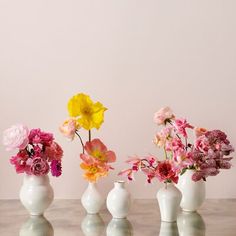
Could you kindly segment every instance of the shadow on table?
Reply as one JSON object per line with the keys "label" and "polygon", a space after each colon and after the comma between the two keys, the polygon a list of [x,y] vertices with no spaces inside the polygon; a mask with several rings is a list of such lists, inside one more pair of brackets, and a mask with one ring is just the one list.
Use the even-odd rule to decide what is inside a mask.
{"label": "shadow on table", "polygon": [[54,231],[52,226],[50,222],[43,216],[30,216],[27,220],[22,226],[19,233],[19,236],[54,236]]}

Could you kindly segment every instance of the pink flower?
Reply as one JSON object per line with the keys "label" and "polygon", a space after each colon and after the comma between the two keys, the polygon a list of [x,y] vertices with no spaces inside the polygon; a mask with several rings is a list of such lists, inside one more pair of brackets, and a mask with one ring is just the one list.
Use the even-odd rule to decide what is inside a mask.
{"label": "pink flower", "polygon": [[31,167],[30,169],[32,174],[38,176],[42,176],[48,174],[49,170],[50,169],[47,161],[40,157],[36,157],[32,159],[31,163]]}
{"label": "pink flower", "polygon": [[192,127],[189,123],[187,123],[186,119],[175,119],[175,120],[174,124],[173,124],[178,133],[182,134],[185,138],[187,138],[187,134],[186,129],[188,128],[193,129],[193,125]]}
{"label": "pink flower", "polygon": [[25,150],[21,150],[23,151],[18,152],[16,156],[14,156],[10,159],[10,163],[15,166],[15,169],[18,174],[21,173],[29,173],[30,171],[30,167],[27,162],[27,161],[29,157],[26,151]]}
{"label": "pink flower", "polygon": [[56,176],[57,177],[61,175],[62,173],[62,171],[61,162],[57,160],[52,160],[51,165],[50,164],[52,176]]}
{"label": "pink flower", "polygon": [[181,139],[177,138],[173,138],[173,139],[167,142],[166,145],[166,150],[168,151],[179,152],[183,152],[185,148],[184,144],[182,143]]}
{"label": "pink flower", "polygon": [[73,140],[75,135],[76,130],[79,129],[79,125],[76,118],[72,117],[65,120],[65,121],[59,128],[60,132],[66,137],[71,140]]}
{"label": "pink flower", "polygon": [[158,125],[166,124],[167,121],[173,119],[174,117],[174,115],[172,111],[169,107],[165,107],[163,108],[162,108],[157,112],[154,114],[154,122]]}
{"label": "pink flower", "polygon": [[27,127],[21,124],[16,124],[18,125],[14,125],[4,131],[3,136],[3,143],[6,147],[7,152],[8,151],[19,148],[20,149],[22,150],[23,149],[27,146],[29,140],[28,139],[29,131]]}
{"label": "pink flower", "polygon": [[179,182],[178,181],[178,175],[174,169],[172,164],[170,160],[166,160],[161,162],[160,162],[157,167],[156,172],[156,177],[160,180],[158,181],[164,182],[168,182],[173,181],[175,183]]}
{"label": "pink flower", "polygon": [[167,140],[172,138],[171,131],[172,133],[172,127],[167,127],[163,128],[160,132],[157,133],[155,138],[153,142],[159,147],[163,147],[166,143]]}
{"label": "pink flower", "polygon": [[51,145],[52,142],[54,138],[53,139],[53,134],[41,131],[40,129],[33,129],[30,131],[29,138],[29,143],[37,144],[41,143],[40,144],[48,146]]}
{"label": "pink flower", "polygon": [[108,148],[101,142],[102,141],[98,139],[94,139],[90,142],[86,142],[85,147],[84,147],[87,154],[93,157],[99,161],[104,162],[109,162],[107,163],[115,162],[116,158],[116,156],[114,152],[106,149]]}
{"label": "pink flower", "polygon": [[58,143],[54,142],[51,142],[53,143],[49,146],[46,146],[44,154],[46,158],[49,161],[55,160],[60,161],[63,155],[63,151],[61,147]]}

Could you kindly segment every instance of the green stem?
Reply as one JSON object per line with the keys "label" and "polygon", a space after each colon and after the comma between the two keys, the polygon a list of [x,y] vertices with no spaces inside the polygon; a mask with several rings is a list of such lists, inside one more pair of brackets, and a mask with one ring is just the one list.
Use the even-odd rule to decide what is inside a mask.
{"label": "green stem", "polygon": [[83,150],[83,155],[84,153],[84,145],[83,141],[81,137],[77,131],[75,131],[76,135],[79,137]]}
{"label": "green stem", "polygon": [[91,142],[91,130],[89,130],[89,142]]}

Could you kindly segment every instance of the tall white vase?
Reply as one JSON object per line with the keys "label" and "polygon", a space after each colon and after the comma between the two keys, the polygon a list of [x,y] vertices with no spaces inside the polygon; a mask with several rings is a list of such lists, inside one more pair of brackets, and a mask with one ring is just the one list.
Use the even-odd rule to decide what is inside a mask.
{"label": "tall white vase", "polygon": [[179,236],[177,224],[176,222],[163,222],[162,220],[160,228],[159,236]]}
{"label": "tall white vase", "polygon": [[177,216],[179,209],[181,198],[181,193],[172,183],[168,183],[160,189],[157,193],[157,198],[159,205],[161,216],[161,220],[165,222],[174,222],[177,220]]}
{"label": "tall white vase", "polygon": [[188,211],[192,212],[198,210],[199,208],[203,203],[205,199],[205,182],[202,180],[196,182],[192,180],[192,176],[195,172],[195,170],[187,170],[184,174],[179,177],[179,180],[177,186],[178,187],[182,194],[182,198],[180,206],[184,211]]}
{"label": "tall white vase", "polygon": [[41,216],[30,216],[30,217],[22,226],[19,233],[19,236],[52,236],[54,235],[54,231],[52,226],[51,224],[45,217]]}
{"label": "tall white vase", "polygon": [[25,175],[24,178],[23,184],[20,191],[20,199],[22,203],[31,215],[43,215],[44,212],[49,206],[52,202],[54,197],[54,193],[52,188],[50,184],[48,175],[41,176],[29,175]]}
{"label": "tall white vase", "polygon": [[131,205],[131,196],[129,192],[125,189],[125,182],[123,181],[118,181],[114,183],[114,188],[108,193],[106,204],[107,202],[107,208],[114,218],[119,218],[117,219],[126,218],[129,212]]}
{"label": "tall white vase", "polygon": [[100,193],[97,188],[96,183],[92,182],[89,182],[87,189],[85,191],[82,196],[81,201],[81,202],[83,206],[89,215],[90,214],[95,214],[99,213],[99,212],[105,201],[103,197]]}

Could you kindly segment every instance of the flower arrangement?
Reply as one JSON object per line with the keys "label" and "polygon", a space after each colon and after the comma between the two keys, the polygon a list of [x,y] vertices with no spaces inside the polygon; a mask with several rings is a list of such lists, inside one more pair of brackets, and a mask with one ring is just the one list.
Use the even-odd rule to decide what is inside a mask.
{"label": "flower arrangement", "polygon": [[[219,174],[221,169],[228,169],[232,167],[230,161],[232,158],[230,155],[234,150],[225,133],[219,130],[207,130],[203,128],[195,127],[187,122],[187,120],[182,118],[176,118],[172,111],[168,106],[157,111],[154,116],[154,121],[158,126],[162,126],[162,128],[156,135],[154,139],[155,145],[159,148],[163,148],[165,159],[163,162],[154,156],[150,155],[146,157],[139,157],[131,158],[126,162],[132,165],[129,169],[120,172],[120,175],[126,175],[129,180],[133,180],[133,172],[142,171],[147,177],[147,181],[150,183],[152,179],[156,177],[159,180],[166,183],[171,182],[178,183],[178,174],[183,174],[188,169],[193,169],[195,172],[192,177],[193,182],[203,179],[205,182],[207,177]],[[189,130],[194,130],[194,140],[191,144],[189,140]]]}
{"label": "flower arrangement", "polygon": [[3,143],[6,147],[7,151],[19,149],[16,155],[12,156],[10,160],[10,163],[15,166],[16,173],[25,173],[29,175],[42,176],[47,174],[51,171],[52,176],[60,176],[62,172],[61,161],[63,155],[63,151],[59,144],[54,141],[53,134],[41,131],[40,129],[33,129],[29,130],[26,126],[21,124],[17,124],[12,126],[4,131],[3,136]]}
{"label": "flower arrangement", "polygon": [[[70,140],[74,140],[75,136],[77,136],[81,143],[83,152],[80,155],[81,162],[80,167],[85,171],[84,178],[91,182],[96,182],[100,177],[108,175],[109,170],[113,169],[109,164],[116,161],[116,156],[114,152],[110,150],[108,150],[104,143],[98,138],[92,139],[91,134],[91,130],[94,128],[99,129],[104,121],[104,113],[107,109],[99,102],[93,102],[89,96],[82,93],[80,93],[75,95],[69,100],[68,105],[68,109],[69,117],[59,128],[62,134]],[[88,140],[85,144],[80,134],[80,129],[88,130]]]}

